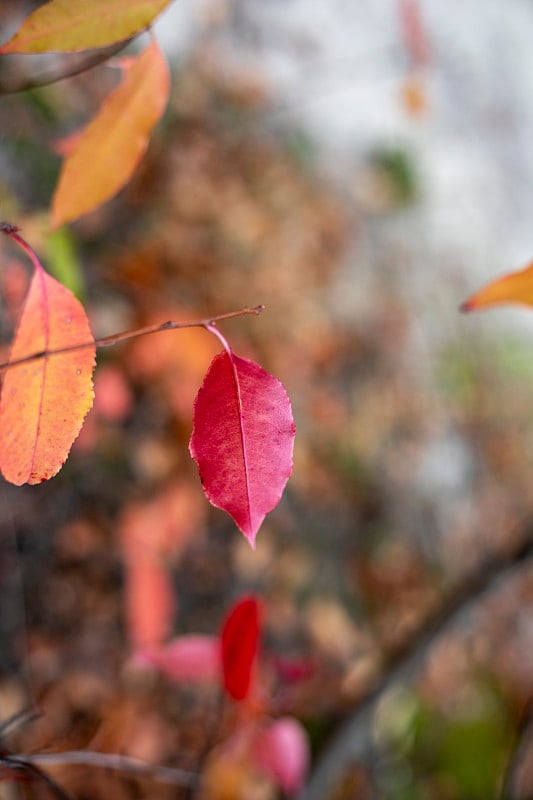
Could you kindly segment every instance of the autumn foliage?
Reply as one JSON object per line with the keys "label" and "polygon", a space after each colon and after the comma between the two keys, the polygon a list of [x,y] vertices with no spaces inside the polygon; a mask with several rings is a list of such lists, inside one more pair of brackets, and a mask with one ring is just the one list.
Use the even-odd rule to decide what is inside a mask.
{"label": "autumn foliage", "polygon": [[[8,376],[4,382],[0,407],[2,434],[10,445],[0,466],[5,477],[16,484],[41,482],[55,475],[64,462],[92,404],[95,347],[84,310],[71,293],[46,273],[33,251],[12,225],[5,224],[2,229],[30,255],[35,271],[10,356]],[[207,320],[204,325],[221,338],[227,352],[212,364],[195,405],[195,426],[191,442],[191,453],[197,461],[208,499],[231,514],[252,545],[265,515],[278,503],[291,470],[294,429],[289,400],[281,384],[257,365],[237,357],[219,332]],[[123,82],[105,101],[97,117],[82,131],[70,137],[59,181],[52,202],[51,227],[58,227],[93,210],[118,192],[132,175],[148,145],[149,138],[168,102],[169,70],[155,40],[136,58],[122,60]],[[0,53],[44,52],[58,49],[69,52],[108,45],[136,34],[151,23],[167,2],[121,3],[82,2],[73,15],[60,0],[54,0],[30,16]]]}
{"label": "autumn foliage", "polygon": [[[435,554],[443,545],[441,519],[425,493],[433,475],[447,465],[449,439],[420,422],[436,400],[412,366],[413,327],[391,281],[372,309],[331,322],[324,290],[354,226],[352,217],[311,174],[305,140],[294,135],[288,148],[250,133],[270,110],[266,93],[253,76],[228,84],[207,46],[189,69],[172,71],[151,27],[171,0],[50,0],[41,4],[0,47],[0,57],[41,55],[80,79],[54,84],[53,125],[38,144],[53,164],[40,184],[45,212],[9,203],[1,237],[4,352],[0,359],[0,466],[6,499],[18,498],[12,526],[23,531],[21,542],[2,551],[7,588],[18,552],[36,556],[22,579],[31,590],[28,614],[13,637],[29,665],[5,692],[17,709],[40,703],[10,748],[0,730],[0,780],[19,782],[22,796],[129,800],[133,796],[211,800],[267,800],[304,793],[312,751],[320,756],[352,711],[363,718],[372,768],[346,767],[346,781],[327,797],[370,797],[408,773],[418,756],[426,792],[455,799],[463,786],[442,778],[445,758],[457,763],[472,747],[471,731],[461,728],[459,748],[446,740],[450,696],[492,714],[492,724],[505,732],[508,719],[469,685],[457,635],[426,659],[431,642],[448,625],[471,554],[466,533],[475,516],[466,499],[446,514],[452,592]],[[513,519],[512,498],[524,504],[528,489],[518,426],[503,434],[493,416],[495,407],[514,424],[515,406],[502,406],[497,379],[462,353],[450,367],[443,352],[440,377],[462,426],[458,459],[478,525],[488,529],[494,518]],[[398,0],[393,15],[404,63],[400,75],[402,113],[412,126],[431,113],[427,82],[436,59],[421,2]],[[532,266],[490,282],[461,305],[464,312],[510,303],[533,305]],[[509,673],[515,675],[509,702],[517,712],[527,684],[511,646],[492,652],[494,685]],[[490,762],[481,778],[466,766],[472,800],[484,799],[501,772],[499,741],[485,743]],[[394,692],[412,651],[427,667],[419,697],[411,686]],[[508,606],[497,597],[487,616],[506,641]],[[297,400],[298,466],[282,503],[293,466],[296,425],[285,384],[259,364],[279,375]],[[465,598],[487,589],[492,561]],[[499,492],[504,471],[514,475],[511,500]],[[47,72],[21,81],[36,96]],[[481,673],[485,642],[482,636],[471,645]],[[490,479],[468,458],[473,441]],[[396,772],[376,759],[378,751],[402,763]],[[511,546],[505,564],[520,560],[527,548]],[[431,760],[427,741],[442,748],[441,762]],[[391,173],[406,163],[382,159]],[[363,739],[359,727],[343,754]],[[434,695],[445,711],[432,716]],[[16,617],[6,599],[5,617]]]}
{"label": "autumn foliage", "polygon": [[[18,486],[46,482],[62,468],[94,402],[93,376],[97,349],[145,336],[198,327],[215,336],[223,351],[213,359],[194,402],[190,451],[197,464],[205,493],[212,504],[230,513],[252,547],[265,516],[278,504],[291,471],[295,427],[289,399],[281,383],[251,359],[237,356],[217,325],[226,319],[261,312],[262,306],[223,313],[200,320],[171,320],[95,338],[80,299],[47,271],[16,225],[3,221],[0,231],[29,258],[33,270],[8,356],[1,368],[4,374],[0,403],[0,469],[6,480]],[[253,595],[237,603],[223,624],[220,639],[195,634],[171,640],[172,624],[177,600],[165,560],[182,550],[201,525],[202,514],[185,485],[175,484],[149,503],[133,505],[121,520],[125,577],[125,620],[136,667],[155,669],[175,683],[210,680],[221,687],[233,701],[244,702],[250,691],[259,648],[259,602]],[[140,51],[108,62],[119,74],[118,84],[106,97],[92,120],[54,145],[64,160],[51,201],[49,229],[57,229],[97,209],[125,187],[140,163],[169,101],[170,73],[165,58],[152,34],[149,43]],[[61,0],[51,0],[31,14],[0,50],[0,54],[75,53],[96,48],[121,48],[148,28],[169,1],[84,0],[74,6]],[[291,791],[301,785],[307,763],[305,735],[294,721],[295,734],[266,719],[266,709],[245,735],[250,760],[259,734],[264,740],[257,766],[275,782]],[[95,408],[101,418],[120,422],[131,410],[133,399],[122,387],[120,376],[112,368],[97,374],[96,387],[102,395]],[[287,762],[280,742],[295,740],[294,762]],[[124,394],[124,402],[105,399]]]}

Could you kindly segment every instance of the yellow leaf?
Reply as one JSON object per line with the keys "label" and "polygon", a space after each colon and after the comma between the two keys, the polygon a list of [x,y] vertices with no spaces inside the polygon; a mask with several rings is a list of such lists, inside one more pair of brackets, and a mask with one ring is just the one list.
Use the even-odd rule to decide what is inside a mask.
{"label": "yellow leaf", "polygon": [[84,130],[76,142],[72,151],[65,159],[52,204],[52,227],[56,228],[91,211],[112,197],[127,183],[146,150],[152,129],[162,116],[168,97],[170,83],[168,67],[158,45],[154,41],[135,61],[126,74],[124,81],[106,100],[97,116]]}
{"label": "yellow leaf", "polygon": [[507,274],[489,283],[464,302],[461,307],[461,311],[471,311],[508,303],[514,303],[533,306],[533,261],[528,266],[521,270]]}
{"label": "yellow leaf", "polygon": [[160,12],[169,4],[172,0],[51,0],[31,14],[11,39],[0,48],[0,53],[74,52],[87,49],[104,47],[135,35],[149,26]]}

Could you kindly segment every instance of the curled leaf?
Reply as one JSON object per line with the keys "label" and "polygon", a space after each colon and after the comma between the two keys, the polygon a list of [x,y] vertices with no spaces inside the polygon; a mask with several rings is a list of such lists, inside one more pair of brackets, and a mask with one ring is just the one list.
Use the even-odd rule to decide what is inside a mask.
{"label": "curled leaf", "polygon": [[127,70],[125,79],[107,98],[98,114],[82,132],[69,137],[66,156],[52,203],[52,226],[56,228],[93,210],[116,194],[127,183],[146,150],[151,132],[163,113],[167,102],[170,84],[168,66],[162,53],[156,43],[152,42]]}
{"label": "curled leaf", "polygon": [[521,270],[509,273],[487,284],[461,305],[461,311],[472,311],[509,303],[521,304],[529,306],[533,306],[533,262]]}
{"label": "curled leaf", "polygon": [[194,425],[189,447],[192,457],[196,460],[204,489],[210,502],[231,515],[253,547],[257,532],[266,514],[278,504],[287,481],[292,471],[292,458],[295,429],[289,398],[282,384],[254,362],[223,351],[212,362],[194,403]]}
{"label": "curled leaf", "polygon": [[41,358],[11,367],[6,371],[0,399],[0,470],[7,480],[17,485],[41,483],[56,474],[63,464],[93,402],[92,374],[95,366],[95,346],[47,356],[48,351],[94,341],[83,307],[70,291],[45,272],[37,261],[36,266],[10,355],[11,362],[36,353],[44,353]]}
{"label": "curled leaf", "polygon": [[50,0],[30,15],[11,39],[0,48],[0,53],[20,53],[75,52],[87,49],[103,47],[126,39],[140,32],[152,23],[157,15],[169,4],[171,0],[74,0]]}

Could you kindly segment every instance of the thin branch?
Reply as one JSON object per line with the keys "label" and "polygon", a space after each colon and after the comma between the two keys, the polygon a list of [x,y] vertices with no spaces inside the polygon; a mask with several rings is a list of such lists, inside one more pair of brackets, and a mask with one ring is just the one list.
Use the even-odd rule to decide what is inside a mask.
{"label": "thin branch", "polygon": [[198,774],[177,768],[152,765],[140,759],[125,755],[102,753],[94,751],[67,751],[54,753],[27,755],[20,754],[2,758],[2,763],[11,766],[23,768],[28,765],[42,772],[38,767],[43,767],[63,765],[81,765],[125,772],[141,777],[151,778],[160,782],[182,787],[188,787],[197,783]]}
{"label": "thin branch", "polygon": [[0,80],[0,96],[11,95],[46,86],[83,73],[102,64],[120,52],[132,41],[134,36],[104,48],[93,51],[83,59],[77,59],[75,63],[61,70],[51,70],[29,79],[24,79],[11,83]]}
{"label": "thin branch", "polygon": [[0,766],[27,776],[32,776],[41,780],[58,800],[72,800],[70,795],[44,771],[31,761],[31,757],[10,755],[0,756]]}
{"label": "thin branch", "polygon": [[449,595],[439,611],[428,620],[419,631],[394,653],[385,670],[364,696],[358,700],[347,720],[334,736],[323,756],[319,758],[307,786],[303,790],[296,800],[323,800],[331,795],[332,789],[349,764],[371,753],[370,734],[376,703],[386,691],[396,684],[409,681],[422,666],[429,652],[437,640],[454,625],[485,595],[492,591],[533,556],[533,520],[529,520],[522,527],[522,535],[517,537],[508,553],[490,556]]}
{"label": "thin branch", "polygon": [[32,708],[25,708],[16,712],[10,717],[3,721],[0,725],[0,737],[4,737],[9,733],[11,729],[24,725],[36,719],[40,716],[39,712]]}
{"label": "thin branch", "polygon": [[259,315],[264,309],[265,305],[258,305],[254,307],[246,307],[242,309],[221,314],[208,318],[181,322],[177,321],[168,321],[118,333],[88,341],[77,343],[63,347],[40,351],[6,362],[0,363],[0,371],[4,371],[10,368],[52,356],[95,347],[100,348],[112,346],[134,338],[164,331],[196,327],[211,328],[221,321],[245,315]]}

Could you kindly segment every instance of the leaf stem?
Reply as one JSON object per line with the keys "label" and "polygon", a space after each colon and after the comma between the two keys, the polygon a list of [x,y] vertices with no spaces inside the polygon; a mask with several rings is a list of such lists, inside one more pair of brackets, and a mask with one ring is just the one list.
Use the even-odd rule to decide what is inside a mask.
{"label": "leaf stem", "polygon": [[[77,343],[63,347],[38,351],[16,359],[0,363],[0,372],[12,367],[27,363],[54,355],[59,355],[79,350],[91,348],[101,348],[115,345],[124,341],[162,331],[196,327],[203,327],[217,336],[230,356],[231,358],[231,349],[227,341],[216,328],[216,323],[225,320],[245,315],[259,315],[264,309],[265,305],[258,305],[254,307],[246,307],[242,309],[228,312],[211,317],[202,319],[182,322],[172,320],[139,328],[116,333],[108,336]],[[20,236],[18,226],[5,222],[0,222],[0,231],[13,240],[27,254],[37,272],[42,272],[43,268],[31,246]]]}
{"label": "leaf stem", "polygon": [[[187,321],[170,321],[116,333],[108,336],[74,344],[64,347],[35,352],[11,361],[0,363],[0,371],[4,371],[9,368],[55,355],[59,355],[75,351],[94,347],[99,348],[112,346],[128,340],[163,331],[197,327],[203,327],[213,332],[213,325],[220,321],[246,315],[259,315],[264,309],[263,304],[253,307],[248,307],[207,318]],[[222,335],[217,331],[218,338],[223,339]]]}

